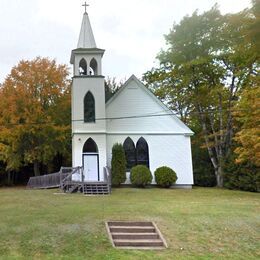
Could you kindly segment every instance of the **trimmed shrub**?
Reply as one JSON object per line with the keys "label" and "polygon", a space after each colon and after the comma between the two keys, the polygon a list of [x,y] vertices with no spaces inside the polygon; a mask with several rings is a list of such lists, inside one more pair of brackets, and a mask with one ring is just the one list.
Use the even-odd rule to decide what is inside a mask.
{"label": "trimmed shrub", "polygon": [[112,152],[111,171],[112,179],[111,181],[113,186],[118,186],[126,180],[126,162],[125,153],[122,144],[117,143],[113,145]]}
{"label": "trimmed shrub", "polygon": [[170,168],[166,166],[162,166],[162,167],[157,168],[154,174],[155,176],[155,180],[157,184],[158,185],[162,187],[169,188],[171,185],[175,183],[177,179],[177,175],[176,175],[175,171],[174,171]]}
{"label": "trimmed shrub", "polygon": [[139,187],[144,187],[149,184],[151,183],[152,179],[152,175],[150,171],[146,166],[142,165],[137,165],[132,168],[130,174],[130,179],[132,184]]}

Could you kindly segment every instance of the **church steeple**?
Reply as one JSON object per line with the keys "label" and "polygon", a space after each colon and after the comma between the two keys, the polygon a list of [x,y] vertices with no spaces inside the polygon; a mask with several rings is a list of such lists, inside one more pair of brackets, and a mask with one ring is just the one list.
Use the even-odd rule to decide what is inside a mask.
{"label": "church steeple", "polygon": [[83,16],[80,33],[78,43],[77,48],[96,48],[96,44],[93,32],[91,26],[88,14],[86,11],[83,15]]}
{"label": "church steeple", "polygon": [[85,6],[85,13],[84,11],[80,32],[77,47],[77,49],[72,50],[71,57],[70,61],[74,68],[73,72],[74,76],[102,76],[102,58],[105,50],[97,48],[93,32],[91,26],[88,14],[86,11],[86,7],[88,6],[85,1],[84,8]]}
{"label": "church steeple", "polygon": [[72,111],[71,115],[72,119],[72,157],[73,167],[83,166],[83,174],[85,177],[84,181],[103,181],[103,167],[106,166],[106,158],[107,154],[106,147],[106,120],[97,120],[106,117],[105,102],[104,76],[102,76],[102,57],[105,51],[105,50],[97,48],[87,12],[86,11],[87,4],[82,5],[85,7],[77,48],[72,50],[70,63],[73,64],[73,74],[71,91],[72,95],[71,104]]}

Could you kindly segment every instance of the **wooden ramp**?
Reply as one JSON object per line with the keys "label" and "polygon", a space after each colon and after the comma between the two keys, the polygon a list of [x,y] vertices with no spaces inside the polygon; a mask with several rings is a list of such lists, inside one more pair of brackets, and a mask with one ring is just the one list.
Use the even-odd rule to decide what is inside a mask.
{"label": "wooden ramp", "polygon": [[[60,171],[56,173],[39,176],[33,177],[30,178],[27,184],[27,188],[32,189],[41,189],[56,188],[60,188],[63,192],[67,193],[71,193],[80,192],[86,195],[106,195],[111,193],[111,176],[109,167],[104,167],[104,172],[103,181],[92,182],[90,181],[84,181],[83,168],[79,167],[71,168],[73,167],[61,167]],[[80,181],[76,181],[72,179],[73,174],[80,176]]]}
{"label": "wooden ramp", "polygon": [[69,175],[70,175],[73,170],[73,168],[71,167],[61,167],[60,171],[55,173],[38,176],[30,177],[30,178],[27,184],[27,188],[32,189],[41,189],[56,188],[60,187],[61,183],[61,181],[67,177]]}
{"label": "wooden ramp", "polygon": [[165,249],[167,246],[166,242],[163,237],[156,225],[152,222],[143,222],[137,221],[139,222],[117,221],[110,221],[106,223],[106,227],[111,241],[113,246],[118,248],[129,249]]}

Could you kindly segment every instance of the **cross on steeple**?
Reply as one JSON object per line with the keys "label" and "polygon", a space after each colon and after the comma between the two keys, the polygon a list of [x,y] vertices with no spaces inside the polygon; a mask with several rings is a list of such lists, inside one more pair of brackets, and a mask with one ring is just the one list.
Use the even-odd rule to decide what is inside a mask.
{"label": "cross on steeple", "polygon": [[87,11],[86,10],[89,5],[88,3],[87,5],[86,1],[82,6],[86,7],[85,8],[85,14]]}

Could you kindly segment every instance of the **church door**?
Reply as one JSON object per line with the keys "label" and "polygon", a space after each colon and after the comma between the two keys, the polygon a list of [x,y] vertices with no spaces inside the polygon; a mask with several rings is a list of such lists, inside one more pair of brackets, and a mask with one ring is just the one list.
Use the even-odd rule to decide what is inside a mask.
{"label": "church door", "polygon": [[84,181],[99,181],[99,161],[98,148],[95,142],[92,138],[89,138],[85,143],[83,147],[83,165]]}
{"label": "church door", "polygon": [[99,181],[98,166],[98,154],[83,154],[83,159],[84,177],[84,181]]}

